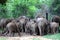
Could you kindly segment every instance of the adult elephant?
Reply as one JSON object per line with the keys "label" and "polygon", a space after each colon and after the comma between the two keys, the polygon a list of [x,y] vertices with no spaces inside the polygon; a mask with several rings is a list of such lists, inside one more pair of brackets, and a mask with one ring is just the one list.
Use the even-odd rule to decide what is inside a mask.
{"label": "adult elephant", "polygon": [[2,18],[0,21],[0,28],[4,29],[8,23],[12,21],[14,19],[10,19]]}
{"label": "adult elephant", "polygon": [[38,25],[39,31],[39,33],[42,37],[43,35],[48,33],[48,30],[49,26],[48,28],[49,23],[48,20],[43,17],[39,17],[41,18],[37,18],[36,21]]}
{"label": "adult elephant", "polygon": [[19,36],[20,34],[20,28],[19,30],[20,26],[20,23],[15,21],[14,19],[13,21],[8,23],[6,26],[6,31],[5,29],[2,35],[7,35],[9,32],[9,36],[14,36],[14,33],[18,32]]}

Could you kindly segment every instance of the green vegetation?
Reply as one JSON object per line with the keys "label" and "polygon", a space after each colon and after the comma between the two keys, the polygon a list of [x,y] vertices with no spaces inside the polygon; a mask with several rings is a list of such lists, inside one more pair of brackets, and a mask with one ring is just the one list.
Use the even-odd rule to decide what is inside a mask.
{"label": "green vegetation", "polygon": [[60,8],[60,0],[55,0],[52,4],[51,8],[52,6],[52,12],[58,15],[59,15],[60,11],[59,12]]}
{"label": "green vegetation", "polygon": [[[34,15],[37,9],[41,9],[41,6],[43,4],[47,5],[49,8],[52,4],[54,2],[54,0],[38,0],[38,1],[37,0],[8,0],[6,2],[2,0],[2,3],[0,3],[0,18],[5,17],[5,18],[16,18],[19,17],[20,15],[25,15],[31,18],[34,18]],[[3,3],[3,4],[2,3]]]}
{"label": "green vegetation", "polygon": [[0,37],[0,40],[7,40],[7,38],[5,37]]}
{"label": "green vegetation", "polygon": [[42,37],[50,39],[55,40],[60,40],[60,33],[56,33],[58,34],[50,35],[46,35]]}

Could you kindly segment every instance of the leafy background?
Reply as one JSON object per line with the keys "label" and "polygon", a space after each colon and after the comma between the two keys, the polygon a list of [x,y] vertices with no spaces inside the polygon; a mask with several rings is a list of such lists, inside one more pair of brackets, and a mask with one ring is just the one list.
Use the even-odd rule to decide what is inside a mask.
{"label": "leafy background", "polygon": [[4,0],[6,1],[2,0],[1,0],[0,5],[0,18],[16,18],[20,16],[21,15],[25,15],[31,18],[34,18],[36,16],[34,15],[35,13],[38,9],[43,9],[41,8],[43,4],[49,6],[47,7],[51,9],[48,9],[52,11],[50,12],[54,14],[56,13],[60,13],[59,10],[60,10],[59,6],[60,8],[60,1],[58,0],[37,0],[39,1],[35,0]]}

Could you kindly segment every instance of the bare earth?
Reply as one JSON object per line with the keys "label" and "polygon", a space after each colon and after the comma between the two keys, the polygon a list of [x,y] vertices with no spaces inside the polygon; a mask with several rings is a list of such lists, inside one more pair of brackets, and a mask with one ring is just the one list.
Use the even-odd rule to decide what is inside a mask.
{"label": "bare earth", "polygon": [[21,37],[7,37],[6,36],[7,40],[51,40],[53,39],[42,38],[44,37],[38,36],[23,36]]}
{"label": "bare earth", "polygon": [[[7,36],[3,37],[2,35],[0,38],[0,40],[53,40],[51,39],[44,38],[41,36],[32,36],[28,34],[24,33],[21,33],[21,36],[17,35],[19,34],[17,33],[16,32],[15,37],[11,37]],[[5,39],[2,39],[3,38]]]}

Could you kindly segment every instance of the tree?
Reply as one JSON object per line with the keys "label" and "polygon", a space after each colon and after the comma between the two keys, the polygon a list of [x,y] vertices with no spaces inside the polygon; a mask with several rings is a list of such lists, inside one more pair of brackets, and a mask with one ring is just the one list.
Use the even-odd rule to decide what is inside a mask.
{"label": "tree", "polygon": [[53,1],[51,8],[52,6],[52,13],[54,14],[58,14],[59,16],[60,10],[59,12],[60,8],[60,0],[54,0],[54,3]]}

